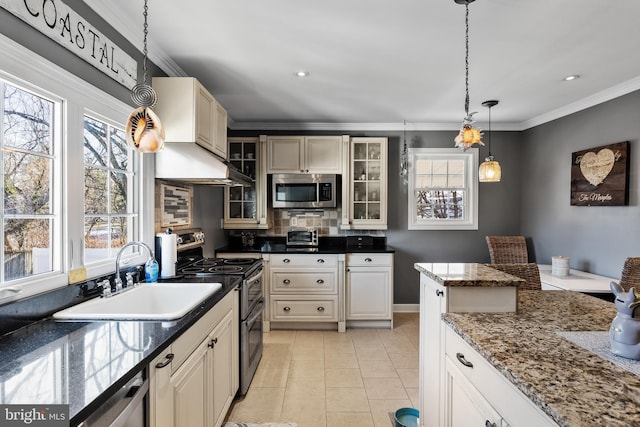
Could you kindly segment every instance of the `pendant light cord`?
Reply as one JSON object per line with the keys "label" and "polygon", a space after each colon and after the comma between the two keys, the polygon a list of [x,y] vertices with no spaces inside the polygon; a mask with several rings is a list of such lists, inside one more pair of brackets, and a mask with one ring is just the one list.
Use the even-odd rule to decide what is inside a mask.
{"label": "pendant light cord", "polygon": [[469,96],[469,7],[468,2],[465,7],[466,8],[465,19],[466,34],[465,35],[465,73],[465,94],[466,92],[465,101],[465,112],[468,117],[469,111],[469,105],[470,101]]}
{"label": "pendant light cord", "polygon": [[148,50],[147,46],[148,28],[148,24],[147,20],[148,16],[148,4],[147,0],[144,0],[144,10],[143,15],[144,19],[143,30],[144,35],[143,42],[143,84],[147,84],[147,58]]}

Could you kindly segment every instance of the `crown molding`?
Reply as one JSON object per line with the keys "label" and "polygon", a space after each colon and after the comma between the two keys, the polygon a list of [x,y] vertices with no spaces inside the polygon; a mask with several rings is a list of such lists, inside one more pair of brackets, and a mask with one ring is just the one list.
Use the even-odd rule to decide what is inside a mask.
{"label": "crown molding", "polygon": [[[96,0],[84,0],[85,3],[126,39],[135,46],[143,46],[143,35],[141,26],[133,19],[119,8],[115,7],[112,2]],[[188,75],[154,42],[151,32],[148,38],[148,58],[168,75],[172,77],[185,77]]]}
{"label": "crown molding", "polygon": [[635,91],[640,89],[640,76],[625,82],[589,96],[580,100],[525,121],[521,122],[521,130],[526,130],[569,115],[608,101]]}

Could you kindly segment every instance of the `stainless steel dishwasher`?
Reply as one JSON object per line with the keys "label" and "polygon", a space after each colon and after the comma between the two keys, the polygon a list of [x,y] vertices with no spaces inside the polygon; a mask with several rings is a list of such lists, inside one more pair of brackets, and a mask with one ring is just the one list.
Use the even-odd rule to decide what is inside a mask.
{"label": "stainless steel dishwasher", "polygon": [[149,380],[144,378],[143,373],[140,372],[122,387],[91,415],[77,426],[80,427],[145,427],[147,424],[147,416],[146,411],[149,386]]}

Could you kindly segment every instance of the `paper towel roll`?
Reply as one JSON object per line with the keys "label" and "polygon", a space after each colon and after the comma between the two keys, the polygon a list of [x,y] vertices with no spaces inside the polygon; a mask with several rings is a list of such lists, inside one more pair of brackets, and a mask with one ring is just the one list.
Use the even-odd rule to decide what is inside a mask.
{"label": "paper towel roll", "polygon": [[570,258],[565,256],[552,256],[552,275],[561,277],[565,277],[569,275],[569,270]]}
{"label": "paper towel roll", "polygon": [[177,252],[177,234],[158,233],[157,236],[160,240],[160,260],[161,268],[160,277],[165,278],[174,277],[176,274]]}

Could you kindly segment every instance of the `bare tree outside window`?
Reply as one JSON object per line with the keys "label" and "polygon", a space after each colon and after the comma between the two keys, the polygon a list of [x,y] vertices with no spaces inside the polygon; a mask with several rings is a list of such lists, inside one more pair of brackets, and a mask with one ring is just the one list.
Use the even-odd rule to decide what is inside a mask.
{"label": "bare tree outside window", "polygon": [[85,262],[91,262],[115,256],[114,252],[128,241],[131,233],[131,224],[136,215],[132,201],[131,187],[133,176],[131,165],[132,150],[127,146],[124,131],[85,115],[84,124],[84,199],[85,221],[84,228]]}
{"label": "bare tree outside window", "polygon": [[2,127],[0,134],[0,145],[2,150],[3,180],[4,191],[3,204],[3,219],[2,223],[4,240],[3,263],[3,282],[53,270],[53,264],[51,248],[55,217],[53,211],[54,143],[56,104],[38,95],[8,84],[0,82],[3,96]]}

